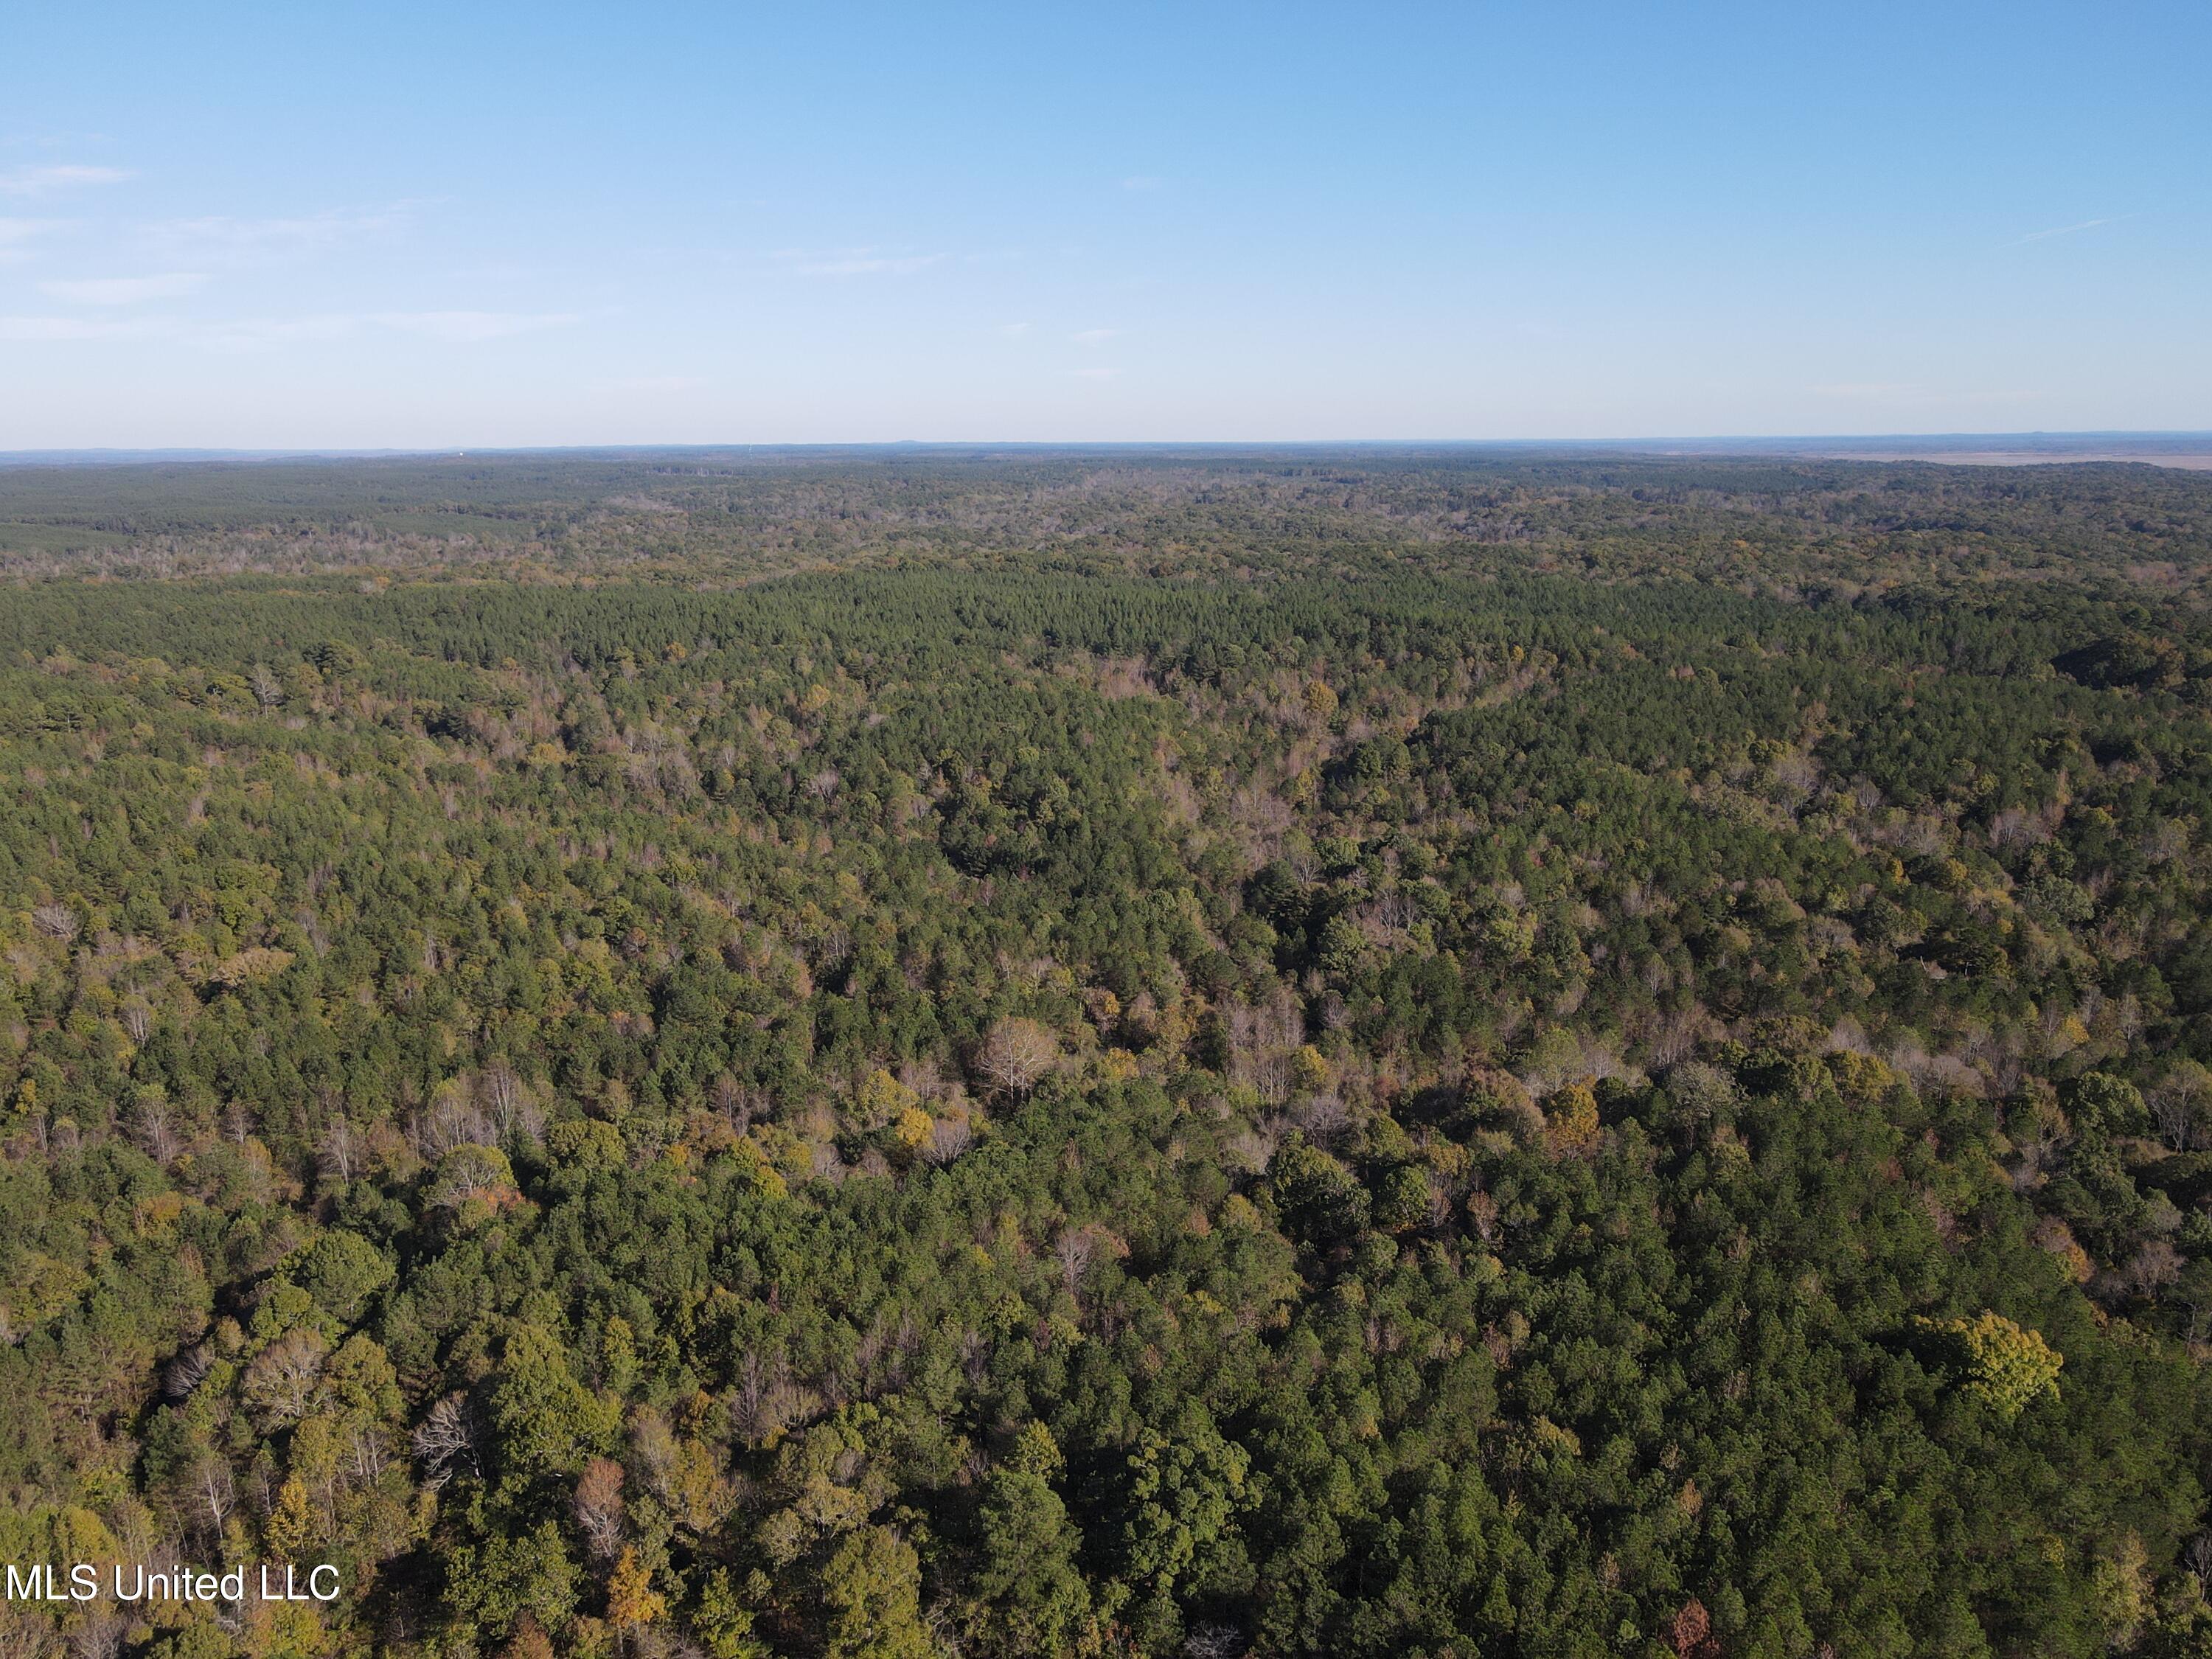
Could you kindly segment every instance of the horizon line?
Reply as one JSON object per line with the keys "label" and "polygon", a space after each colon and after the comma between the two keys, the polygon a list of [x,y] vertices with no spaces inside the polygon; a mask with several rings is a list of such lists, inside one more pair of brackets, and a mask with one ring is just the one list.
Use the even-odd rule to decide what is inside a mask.
{"label": "horizon line", "polygon": [[1597,437],[1462,437],[1239,439],[964,439],[701,441],[622,442],[263,446],[244,445],[88,445],[0,449],[0,463],[27,464],[112,461],[411,459],[689,453],[926,450],[945,451],[1085,451],[1182,449],[1251,451],[1381,449],[1646,449],[1661,446],[1734,446],[1754,449],[1824,445],[2049,446],[2091,442],[2168,445],[2212,441],[2212,428],[2099,428],[1991,431],[1653,434]]}

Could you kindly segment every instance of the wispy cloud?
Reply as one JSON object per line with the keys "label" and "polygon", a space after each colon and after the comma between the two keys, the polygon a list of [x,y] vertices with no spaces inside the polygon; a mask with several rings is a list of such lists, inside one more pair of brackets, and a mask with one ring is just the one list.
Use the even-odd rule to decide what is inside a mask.
{"label": "wispy cloud", "polygon": [[0,264],[14,263],[30,257],[32,243],[57,227],[62,222],[38,219],[0,217]]}
{"label": "wispy cloud", "polygon": [[409,200],[368,209],[335,209],[300,216],[252,218],[213,216],[159,222],[147,228],[143,238],[149,246],[181,258],[206,262],[238,262],[317,253],[394,233],[407,225],[419,204]]}
{"label": "wispy cloud", "polygon": [[1034,326],[1027,321],[1017,321],[1000,325],[997,331],[1006,337],[1018,338],[1027,335]]}
{"label": "wispy cloud", "polygon": [[2021,237],[2004,246],[2015,247],[2124,222],[2142,216],[2134,213],[2096,218],[2076,223],[2040,230]]}
{"label": "wispy cloud", "polygon": [[1841,382],[1813,386],[1810,389],[1814,395],[1825,398],[1850,400],[1925,397],[1926,388],[1906,383],[1870,382]]}
{"label": "wispy cloud", "polygon": [[571,325],[581,320],[580,313],[526,313],[464,310],[374,313],[368,319],[385,327],[447,343],[467,343],[504,338]]}
{"label": "wispy cloud", "polygon": [[0,196],[37,197],[79,187],[120,182],[133,176],[126,170],[99,166],[55,164],[21,166],[0,171]]}
{"label": "wispy cloud", "polygon": [[1148,175],[1135,175],[1123,178],[1120,182],[1120,187],[1124,191],[1135,192],[1152,191],[1160,188],[1162,182],[1158,177]]}
{"label": "wispy cloud", "polygon": [[72,303],[98,306],[121,306],[185,295],[203,288],[207,279],[203,273],[176,272],[132,277],[116,277],[46,281],[39,285],[47,295]]}
{"label": "wispy cloud", "polygon": [[249,352],[272,350],[295,344],[330,341],[360,333],[366,319],[351,313],[322,313],[291,318],[249,318],[228,319],[204,324],[195,332],[196,342],[217,351]]}
{"label": "wispy cloud", "polygon": [[871,246],[842,250],[817,251],[787,249],[777,250],[772,257],[796,274],[836,277],[870,275],[908,275],[941,263],[946,257],[941,253],[894,252]]}
{"label": "wispy cloud", "polygon": [[1087,368],[1070,371],[1075,377],[1099,380],[1109,380],[1117,377],[1120,373],[1119,369],[1109,368]]}
{"label": "wispy cloud", "polygon": [[650,394],[670,393],[702,389],[708,384],[702,376],[676,374],[634,375],[611,382],[611,389],[624,392]]}
{"label": "wispy cloud", "polygon": [[1960,390],[1936,387],[1913,383],[1880,382],[1843,382],[1812,386],[1808,390],[1814,396],[1844,402],[1885,404],[1899,407],[1984,405],[2008,405],[2029,403],[2045,394],[2037,391],[1998,389]]}
{"label": "wispy cloud", "polygon": [[0,316],[0,340],[16,342],[66,342],[149,339],[174,333],[174,325],[165,319],[116,319],[59,316]]}
{"label": "wispy cloud", "polygon": [[313,313],[293,317],[254,317],[196,321],[154,315],[125,319],[74,316],[0,316],[0,341],[46,342],[166,339],[223,352],[252,352],[349,338],[374,331],[389,331],[449,344],[482,343],[570,325],[583,320],[581,313],[528,313],[463,310]]}
{"label": "wispy cloud", "polygon": [[1110,328],[1093,328],[1072,333],[1069,337],[1071,342],[1085,346],[1095,346],[1102,344],[1117,337],[1121,331]]}
{"label": "wispy cloud", "polygon": [[871,274],[905,275],[922,270],[940,262],[942,255],[855,258],[804,264],[796,268],[804,274],[836,276]]}

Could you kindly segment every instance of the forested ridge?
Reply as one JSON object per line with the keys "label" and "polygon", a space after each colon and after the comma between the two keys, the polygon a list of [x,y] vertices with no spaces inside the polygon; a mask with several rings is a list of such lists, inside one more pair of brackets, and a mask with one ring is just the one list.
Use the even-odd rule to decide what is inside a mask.
{"label": "forested ridge", "polygon": [[346,1591],[331,1605],[8,1607],[0,1653],[158,1656],[961,1655],[2183,1656],[2212,1652],[2212,477],[2118,466],[1996,469],[1429,453],[552,457],[0,472],[0,1561],[335,1562]]}
{"label": "forested ridge", "polygon": [[856,450],[682,450],[89,466],[0,464],[0,575],[432,570],[523,577],[670,576],[713,584],[896,559],[1158,574],[1485,570],[1700,580],[1789,593],[1946,581],[2094,584],[2200,598],[2212,563],[2212,497],[2200,476],[2129,463],[1991,468],[1743,457],[1577,456],[1525,447],[1212,449],[1199,446],[1075,451],[896,447]]}

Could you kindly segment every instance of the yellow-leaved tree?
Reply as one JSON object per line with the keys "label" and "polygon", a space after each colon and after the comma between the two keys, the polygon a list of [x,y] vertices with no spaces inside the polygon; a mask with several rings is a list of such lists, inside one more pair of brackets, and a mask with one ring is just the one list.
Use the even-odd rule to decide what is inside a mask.
{"label": "yellow-leaved tree", "polygon": [[1966,1374],[1963,1392],[1985,1404],[2008,1422],[2047,1390],[2055,1399],[2063,1356],[2047,1344],[2042,1335],[1989,1310],[1972,1319],[1920,1320],[1922,1328],[1948,1340]]}
{"label": "yellow-leaved tree", "polygon": [[620,1630],[647,1626],[666,1613],[666,1599],[653,1589],[649,1571],[640,1560],[634,1547],[623,1547],[609,1580],[608,1620]]}

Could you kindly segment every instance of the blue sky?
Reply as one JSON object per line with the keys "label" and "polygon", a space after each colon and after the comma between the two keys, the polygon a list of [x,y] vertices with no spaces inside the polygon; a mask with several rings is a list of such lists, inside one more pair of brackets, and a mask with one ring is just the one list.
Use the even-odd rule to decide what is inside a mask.
{"label": "blue sky", "polygon": [[787,441],[1379,439],[2212,428],[2212,6],[2179,4],[1694,5],[360,6],[17,6],[0,58],[0,448],[107,446],[376,447]]}

